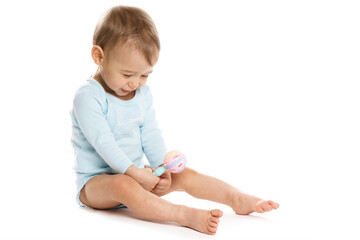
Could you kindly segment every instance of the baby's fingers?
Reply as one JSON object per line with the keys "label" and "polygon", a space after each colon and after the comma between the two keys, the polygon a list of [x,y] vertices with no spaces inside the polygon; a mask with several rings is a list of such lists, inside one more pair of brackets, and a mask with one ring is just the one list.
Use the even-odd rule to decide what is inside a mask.
{"label": "baby's fingers", "polygon": [[160,191],[164,188],[160,185],[158,184],[152,189],[155,191],[161,190]]}
{"label": "baby's fingers", "polygon": [[150,192],[152,192],[156,194],[162,193],[162,192],[166,191],[166,188],[165,187],[158,184],[159,185],[154,186],[156,187]]}

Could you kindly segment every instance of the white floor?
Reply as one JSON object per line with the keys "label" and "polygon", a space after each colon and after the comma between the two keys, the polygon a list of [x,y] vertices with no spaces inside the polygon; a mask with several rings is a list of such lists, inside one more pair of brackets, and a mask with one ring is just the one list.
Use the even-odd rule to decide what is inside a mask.
{"label": "white floor", "polygon": [[[304,198],[300,199],[295,196],[280,197],[281,206],[278,210],[263,214],[255,214],[248,216],[235,215],[229,207],[219,204],[192,198],[185,193],[176,192],[166,196],[167,200],[205,209],[219,208],[224,211],[224,215],[221,219],[217,234],[212,237],[175,224],[150,222],[139,219],[127,209],[102,211],[78,207],[72,199],[59,196],[58,201],[51,203],[45,203],[38,200],[29,195],[28,200],[16,208],[3,208],[1,213],[2,223],[0,234],[0,239],[279,239],[360,239],[360,235],[356,228],[359,224],[359,210],[347,211],[348,207],[339,205],[339,197],[333,200],[327,199],[323,206],[318,205],[320,201],[315,201],[313,206]],[[355,204],[355,209],[358,204],[348,200],[347,204]],[[53,191],[49,191],[50,196]]]}

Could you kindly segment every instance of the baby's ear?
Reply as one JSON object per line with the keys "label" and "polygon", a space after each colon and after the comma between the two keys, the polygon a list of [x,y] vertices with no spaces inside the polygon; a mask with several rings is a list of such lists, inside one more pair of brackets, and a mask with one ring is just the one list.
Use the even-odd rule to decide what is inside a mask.
{"label": "baby's ear", "polygon": [[91,53],[91,55],[95,64],[99,66],[102,64],[104,57],[104,53],[103,49],[99,46],[98,45],[94,45],[92,48]]}

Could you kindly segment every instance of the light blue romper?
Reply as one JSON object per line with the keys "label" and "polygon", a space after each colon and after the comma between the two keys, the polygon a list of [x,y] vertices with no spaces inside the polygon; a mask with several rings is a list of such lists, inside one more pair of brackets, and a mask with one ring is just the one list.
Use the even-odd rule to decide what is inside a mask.
{"label": "light blue romper", "polygon": [[89,179],[100,174],[124,174],[129,166],[133,164],[140,168],[144,167],[143,153],[145,153],[152,169],[162,164],[167,151],[163,138],[155,117],[155,113],[152,102],[152,97],[150,89],[147,85],[137,89],[134,98],[128,101],[122,100],[104,91],[103,87],[94,79],[91,76],[84,85],[78,89],[74,96],[73,107],[70,113],[72,121],[72,135],[71,142],[74,149],[75,157],[76,187],[76,200],[80,206],[86,207],[79,199],[80,191]]}

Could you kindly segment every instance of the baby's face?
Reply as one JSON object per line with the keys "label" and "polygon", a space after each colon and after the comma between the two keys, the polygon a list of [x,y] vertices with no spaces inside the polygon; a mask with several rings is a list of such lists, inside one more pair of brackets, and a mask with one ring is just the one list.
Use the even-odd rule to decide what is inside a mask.
{"label": "baby's face", "polygon": [[101,68],[101,75],[108,88],[114,92],[111,93],[126,100],[127,96],[133,96],[136,89],[143,86],[146,82],[149,75],[152,71],[153,67],[148,64],[144,56],[137,51],[126,46],[122,46],[120,47],[116,47],[110,52],[106,53],[100,68]]}

